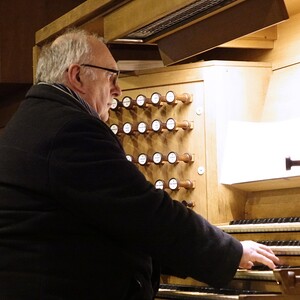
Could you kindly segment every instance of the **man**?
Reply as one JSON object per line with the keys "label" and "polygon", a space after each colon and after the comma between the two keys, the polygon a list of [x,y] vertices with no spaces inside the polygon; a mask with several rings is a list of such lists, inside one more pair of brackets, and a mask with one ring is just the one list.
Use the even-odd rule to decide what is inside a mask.
{"label": "man", "polygon": [[278,259],[268,247],[249,241],[241,243],[224,233],[178,202],[171,199],[165,191],[155,189],[126,157],[121,145],[106,124],[112,99],[122,94],[117,82],[119,73],[116,62],[101,39],[80,30],[73,30],[59,37],[49,46],[43,49],[37,67],[37,84],[30,89],[2,136],[0,142],[0,299],[44,299],[151,300],[155,295],[161,269],[180,276],[189,276],[216,286],[226,284],[234,275],[238,266],[250,269],[254,262],[260,262],[274,269]]}

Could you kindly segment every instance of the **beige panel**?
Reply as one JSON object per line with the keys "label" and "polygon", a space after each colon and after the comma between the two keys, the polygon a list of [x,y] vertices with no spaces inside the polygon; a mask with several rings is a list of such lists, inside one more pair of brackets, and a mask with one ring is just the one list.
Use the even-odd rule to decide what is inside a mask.
{"label": "beige panel", "polygon": [[274,41],[277,40],[277,27],[276,25],[262,30],[260,30],[254,33],[238,39],[233,40],[219,46],[219,47],[223,48],[237,48],[258,49],[273,49],[274,45]]}
{"label": "beige panel", "polygon": [[279,69],[273,73],[268,92],[262,118],[263,121],[281,121],[293,119],[300,118],[300,87],[299,83],[300,75],[300,59],[299,62],[285,68]]}

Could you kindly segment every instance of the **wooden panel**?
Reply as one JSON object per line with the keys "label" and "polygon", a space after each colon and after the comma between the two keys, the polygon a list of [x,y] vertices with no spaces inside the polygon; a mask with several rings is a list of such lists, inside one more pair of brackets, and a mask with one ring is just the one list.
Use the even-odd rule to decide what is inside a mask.
{"label": "wooden panel", "polygon": [[256,192],[251,193],[249,196],[246,207],[246,218],[286,217],[293,216],[300,216],[300,204],[299,200],[300,192],[300,188],[293,188],[295,189],[281,190],[275,190]]}
{"label": "wooden panel", "polygon": [[[218,46],[224,43],[261,29],[275,24],[288,18],[287,12],[285,8],[283,0],[267,0],[263,1],[257,0],[248,0],[208,18],[163,38],[158,41],[158,46],[165,65],[173,64]],[[206,33],[214,31],[213,36]],[[244,22],[250,18],[253,22]],[[252,15],[255,10],[255,17]],[[181,46],[184,42],[184,47]]]}
{"label": "wooden panel", "polygon": [[12,93],[5,93],[2,89],[0,83],[0,94],[4,94],[5,96],[1,98],[0,105],[0,129],[4,129],[6,125],[11,118],[21,102],[24,98],[30,86],[30,85],[21,84],[17,85],[13,85],[13,87],[10,87],[9,90],[13,89],[15,91]]}
{"label": "wooden panel", "polygon": [[291,17],[288,22],[284,22],[278,25],[278,35],[280,38],[276,44],[276,46],[272,52],[273,53],[268,53],[264,59],[272,59],[273,63],[273,68],[277,69],[300,62],[300,57],[299,53],[298,48],[300,44],[299,38],[300,30],[300,13]]}
{"label": "wooden panel", "polygon": [[[277,25],[277,39],[275,43],[272,51],[250,51],[248,50],[236,52],[235,51],[233,55],[231,51],[226,52],[223,48],[222,55],[217,56],[221,59],[231,59],[255,61],[267,61],[272,62],[273,68],[274,71],[291,66],[300,62],[300,55],[298,50],[300,46],[299,33],[300,35],[300,13],[291,15],[288,20]],[[217,58],[216,57],[216,53],[207,53],[203,57],[203,59],[212,59],[211,57]],[[298,2],[294,4],[299,12],[300,9],[300,2],[296,0]],[[287,93],[289,89],[281,89],[281,91],[286,91]],[[227,53],[232,54],[230,57]],[[290,0],[286,3],[289,4]]]}
{"label": "wooden panel", "polygon": [[[101,16],[105,13],[108,13],[111,8],[122,4],[129,0],[120,1],[108,0],[88,0],[73,9],[67,13],[46,26],[36,32],[36,44],[40,45],[44,43],[55,35],[59,33],[69,27],[79,26],[85,23],[93,22],[93,29],[97,29],[98,33],[102,35],[102,20]],[[94,17],[97,20],[93,21]],[[87,28],[90,26],[87,24]],[[97,25],[96,27],[95,23],[99,25]]]}
{"label": "wooden panel", "polygon": [[224,48],[237,48],[258,49],[273,49],[274,47],[274,41],[277,40],[277,25],[275,25],[262,30],[260,30],[254,33],[238,39],[233,40],[219,46],[217,47]]}
{"label": "wooden panel", "polygon": [[152,0],[136,0],[132,1],[125,6],[105,16],[104,21],[104,31],[105,29],[104,37],[109,41],[125,36],[129,33],[173,12],[195,1],[193,0],[174,0],[170,1]]}
{"label": "wooden panel", "polygon": [[[149,84],[157,86],[167,84],[171,81],[174,83],[190,82],[202,80],[207,76],[206,70],[217,66],[222,67],[226,70],[226,67],[234,67],[242,69],[247,67],[254,72],[256,68],[269,69],[267,77],[270,76],[271,69],[271,64],[267,62],[261,62],[229,61],[224,61],[213,60],[209,61],[204,61],[167,67],[133,72],[133,76],[125,75],[120,79],[121,88],[124,90],[133,89],[137,87],[147,87]],[[249,82],[254,84],[257,80],[251,76],[250,78],[242,78],[240,74],[236,76],[245,82]],[[264,94],[259,93],[259,97],[264,97],[266,92],[267,87],[263,85]],[[212,83],[211,87],[213,91],[221,93],[220,91],[214,89],[214,83]],[[214,74],[210,75],[210,80],[214,79]],[[247,99],[253,98],[250,93],[247,97]],[[249,113],[253,113],[252,109]],[[240,87],[240,93],[242,88]],[[244,108],[243,111],[245,113]]]}
{"label": "wooden panel", "polygon": [[228,125],[230,121],[236,121],[240,120],[249,121],[256,121],[260,119],[266,91],[271,73],[270,64],[267,68],[248,65],[241,66],[232,64],[232,65],[217,66],[206,71],[205,91],[206,99],[205,103],[206,123],[206,134],[209,139],[207,142],[207,169],[209,181],[208,182],[208,194],[210,219],[214,222],[229,220],[235,218],[244,214],[243,208],[246,194],[220,184],[220,179],[222,174],[222,170]]}
{"label": "wooden panel", "polygon": [[41,49],[39,46],[34,46],[32,50],[33,62],[33,83],[35,83],[35,78],[37,65],[38,59]]}
{"label": "wooden panel", "polygon": [[300,4],[298,0],[285,0],[285,2],[288,12],[290,16],[293,15],[300,13],[300,7],[299,3]]}
{"label": "wooden panel", "polygon": [[1,47],[0,56],[0,82],[3,83],[8,84],[8,88],[12,84],[27,84],[32,83],[32,47],[35,45],[34,36],[36,30],[58,16],[83,1],[81,0],[64,0],[56,2],[48,0],[30,0],[30,10],[28,7],[28,2],[21,0],[12,0],[10,1],[0,1],[0,9],[1,13],[0,24],[0,43]]}
{"label": "wooden panel", "polygon": [[295,177],[291,177],[272,179],[264,180],[248,182],[232,184],[231,187],[239,189],[245,191],[265,191],[269,190],[286,189],[294,188],[299,186],[300,184],[300,177],[298,176],[293,176]]}

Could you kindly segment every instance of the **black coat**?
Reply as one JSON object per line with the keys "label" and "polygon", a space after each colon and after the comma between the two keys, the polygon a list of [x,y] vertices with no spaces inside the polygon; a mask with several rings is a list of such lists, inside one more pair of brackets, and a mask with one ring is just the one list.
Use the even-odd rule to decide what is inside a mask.
{"label": "black coat", "polygon": [[234,275],[242,253],[242,248],[239,242],[207,223],[204,219],[171,198],[164,191],[155,189],[138,170],[135,165],[127,160],[121,145],[108,126],[97,118],[91,116],[70,97],[51,86],[37,84],[31,88],[0,139],[0,299],[77,299],[118,300],[127,299],[150,300],[153,296],[152,283],[158,280],[157,263],[169,272],[183,277],[190,276],[213,285],[225,284]]}

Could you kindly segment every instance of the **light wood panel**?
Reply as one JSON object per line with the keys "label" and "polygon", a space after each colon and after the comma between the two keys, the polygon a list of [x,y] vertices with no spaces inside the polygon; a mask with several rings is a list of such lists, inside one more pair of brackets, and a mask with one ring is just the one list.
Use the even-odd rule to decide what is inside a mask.
{"label": "light wood panel", "polygon": [[300,194],[300,189],[298,186],[297,188],[280,190],[273,190],[253,192],[249,194],[247,203],[246,208],[246,217],[251,219],[252,218],[285,217],[296,216],[300,216],[300,204],[299,200]]}
{"label": "light wood panel", "polygon": [[124,6],[119,9],[114,11],[106,16],[104,20],[104,37],[108,40],[114,40],[114,39],[126,36],[129,33],[171,13],[195,1],[193,0],[175,0],[171,1],[151,0],[138,0],[129,2],[126,6]]}
{"label": "light wood panel", "polygon": [[277,25],[275,25],[256,32],[237,39],[228,42],[217,47],[220,48],[236,48],[257,49],[273,49],[274,47],[274,43],[277,39],[278,38],[277,31]]}
{"label": "light wood panel", "polygon": [[[47,25],[36,32],[36,44],[40,45],[44,43],[62,31],[69,27],[79,26],[86,22],[88,27],[88,23],[93,21],[93,19],[97,17],[97,24],[99,24],[99,28],[96,30],[99,34],[103,35],[102,20],[101,16],[105,13],[109,12],[111,5],[116,7],[116,2],[113,0],[88,0],[71,10],[67,13]],[[117,4],[119,5],[127,1],[122,1]],[[96,28],[95,23],[93,26],[94,30]]]}

